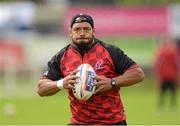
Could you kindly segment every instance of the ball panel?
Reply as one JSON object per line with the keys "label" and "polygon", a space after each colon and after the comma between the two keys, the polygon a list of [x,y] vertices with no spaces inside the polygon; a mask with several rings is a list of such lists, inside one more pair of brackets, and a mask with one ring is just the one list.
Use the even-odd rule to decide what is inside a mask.
{"label": "ball panel", "polygon": [[92,78],[95,74],[95,73],[92,67],[90,66],[92,65],[86,64],[82,64],[78,67],[79,73],[78,71],[76,75],[80,77],[79,78],[77,84],[75,84],[75,86],[73,90],[74,95],[77,99],[81,101],[85,101],[89,99],[92,96],[95,89],[95,87],[91,85],[94,83],[94,79]]}

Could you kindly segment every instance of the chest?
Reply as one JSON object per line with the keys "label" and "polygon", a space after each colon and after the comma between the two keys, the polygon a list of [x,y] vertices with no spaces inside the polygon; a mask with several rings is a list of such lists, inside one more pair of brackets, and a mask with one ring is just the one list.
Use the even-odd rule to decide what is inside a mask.
{"label": "chest", "polygon": [[95,46],[87,52],[85,52],[83,56],[77,51],[71,48],[66,51],[63,56],[60,63],[61,63],[60,67],[61,71],[62,72],[64,77],[68,75],[73,71],[79,66],[84,63],[90,64],[93,68],[97,75],[104,75],[108,77],[111,77],[115,75],[116,74],[115,71],[112,59],[108,51],[104,48],[99,46]]}

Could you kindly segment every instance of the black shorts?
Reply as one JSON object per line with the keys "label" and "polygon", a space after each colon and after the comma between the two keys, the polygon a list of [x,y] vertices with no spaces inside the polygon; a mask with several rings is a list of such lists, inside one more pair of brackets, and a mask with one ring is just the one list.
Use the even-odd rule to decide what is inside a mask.
{"label": "black shorts", "polygon": [[[127,125],[126,120],[121,121],[116,123],[110,124],[104,124],[107,125],[121,125],[126,126]],[[92,125],[90,124],[82,124],[72,123],[67,124],[70,126],[77,125]]]}
{"label": "black shorts", "polygon": [[175,92],[175,87],[176,89],[175,85],[175,81],[169,80],[164,80],[162,83],[161,87],[161,91],[164,91],[169,90],[173,92]]}

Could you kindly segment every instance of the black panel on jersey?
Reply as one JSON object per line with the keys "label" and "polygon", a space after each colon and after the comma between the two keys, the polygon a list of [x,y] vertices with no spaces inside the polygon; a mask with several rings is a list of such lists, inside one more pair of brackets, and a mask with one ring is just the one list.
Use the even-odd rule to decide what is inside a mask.
{"label": "black panel on jersey", "polygon": [[113,63],[115,67],[116,72],[119,74],[123,74],[125,70],[127,70],[132,64],[136,64],[134,61],[125,54],[124,53],[121,49],[117,47],[110,44],[105,43],[99,40],[96,41],[100,41],[100,42],[105,48],[106,49],[107,49],[112,58]]}
{"label": "black panel on jersey", "polygon": [[60,70],[60,64],[61,66],[60,62],[63,55],[65,51],[68,47],[70,45],[67,46],[62,49],[55,55],[53,57],[48,63],[48,67],[47,71],[48,71],[46,76],[50,79],[54,81],[58,80],[62,78],[63,78],[63,76]]}

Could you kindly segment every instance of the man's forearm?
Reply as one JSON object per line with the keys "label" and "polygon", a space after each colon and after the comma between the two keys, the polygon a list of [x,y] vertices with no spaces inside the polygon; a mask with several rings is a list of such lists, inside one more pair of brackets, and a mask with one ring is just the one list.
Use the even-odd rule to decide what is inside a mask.
{"label": "man's forearm", "polygon": [[136,69],[132,69],[128,70],[122,75],[114,78],[117,84],[117,87],[123,87],[133,85],[143,80],[144,78],[144,73],[141,68],[134,68]]}
{"label": "man's forearm", "polygon": [[50,96],[55,94],[59,91],[61,90],[57,87],[57,83],[58,82],[47,79],[42,79],[44,80],[40,80],[38,84],[38,89],[37,93],[41,96]]}

